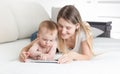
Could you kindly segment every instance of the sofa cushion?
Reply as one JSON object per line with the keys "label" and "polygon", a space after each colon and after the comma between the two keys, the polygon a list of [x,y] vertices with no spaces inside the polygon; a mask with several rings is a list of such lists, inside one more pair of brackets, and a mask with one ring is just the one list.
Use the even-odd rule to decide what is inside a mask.
{"label": "sofa cushion", "polygon": [[16,23],[14,19],[13,15],[9,9],[9,7],[5,5],[1,5],[0,3],[0,43],[12,41],[16,40],[18,37],[18,31]]}
{"label": "sofa cushion", "polygon": [[60,12],[61,7],[52,7],[52,13],[51,11],[52,19],[53,21],[57,22],[57,17],[59,10]]}
{"label": "sofa cushion", "polygon": [[45,9],[39,4],[34,2],[21,2],[17,3],[17,2],[13,4],[10,5],[12,5],[11,8],[16,20],[18,27],[19,32],[19,36],[18,39],[30,37],[32,33],[36,31],[37,30],[40,23],[40,22],[44,20],[48,20],[49,18],[49,16]]}
{"label": "sofa cushion", "polygon": [[5,62],[17,60],[19,55],[22,48],[26,46],[26,45],[30,43],[30,39],[20,39],[22,40],[17,40],[13,42],[6,43],[2,44],[0,44],[0,62]]}
{"label": "sofa cushion", "polygon": [[31,41],[35,40],[37,37],[37,35],[38,31],[37,31],[33,33],[30,38]]}

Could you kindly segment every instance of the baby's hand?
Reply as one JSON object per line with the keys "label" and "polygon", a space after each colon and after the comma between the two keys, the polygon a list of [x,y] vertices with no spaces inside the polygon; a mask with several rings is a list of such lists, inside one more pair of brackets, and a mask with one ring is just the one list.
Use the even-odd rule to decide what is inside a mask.
{"label": "baby's hand", "polygon": [[34,50],[30,50],[32,51],[29,51],[31,57],[36,57],[38,55],[38,51]]}
{"label": "baby's hand", "polygon": [[41,53],[42,54],[40,54],[36,57],[38,57],[38,60],[47,60],[46,55]]}
{"label": "baby's hand", "polygon": [[41,54],[41,60],[47,60],[47,58],[45,54]]}

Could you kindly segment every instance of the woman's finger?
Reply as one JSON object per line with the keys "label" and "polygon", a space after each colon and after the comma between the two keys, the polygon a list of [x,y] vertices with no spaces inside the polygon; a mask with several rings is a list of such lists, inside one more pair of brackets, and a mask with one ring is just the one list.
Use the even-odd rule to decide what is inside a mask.
{"label": "woman's finger", "polygon": [[25,62],[24,59],[24,58],[23,54],[20,54],[19,59],[21,62]]}
{"label": "woman's finger", "polygon": [[62,56],[58,59],[58,63],[63,63],[67,62],[68,58],[67,60],[68,57],[64,55]]}
{"label": "woman's finger", "polygon": [[68,57],[68,54],[66,54],[64,55],[58,59],[58,63],[68,63],[72,61],[72,59],[69,55]]}
{"label": "woman's finger", "polygon": [[28,58],[29,54],[28,52],[23,52],[21,55],[21,59],[25,62],[26,59]]}

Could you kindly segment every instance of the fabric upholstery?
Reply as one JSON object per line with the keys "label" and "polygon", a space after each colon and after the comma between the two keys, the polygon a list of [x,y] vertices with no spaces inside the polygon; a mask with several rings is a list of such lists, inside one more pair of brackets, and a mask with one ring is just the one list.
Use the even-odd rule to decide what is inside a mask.
{"label": "fabric upholstery", "polygon": [[39,4],[35,3],[28,2],[26,3],[27,2],[23,3],[24,2],[20,3],[12,4],[12,6],[11,7],[16,20],[18,26],[19,36],[18,38],[21,39],[21,38],[25,38],[30,37],[31,34],[37,30],[39,25],[41,21],[49,19],[49,16],[45,9]]}
{"label": "fabric upholstery", "polygon": [[35,2],[14,2],[16,3],[5,4],[1,4],[0,2],[0,43],[3,43],[18,40],[16,39],[20,39],[29,38],[32,34],[33,33],[38,30],[39,25],[41,22],[41,21],[45,20],[49,20],[50,18],[48,14],[44,8],[45,7],[43,7],[39,4]]}
{"label": "fabric upholstery", "polygon": [[9,6],[1,5],[0,6],[0,43],[12,41],[16,40],[18,37],[18,30],[14,17],[11,13],[8,7]]}

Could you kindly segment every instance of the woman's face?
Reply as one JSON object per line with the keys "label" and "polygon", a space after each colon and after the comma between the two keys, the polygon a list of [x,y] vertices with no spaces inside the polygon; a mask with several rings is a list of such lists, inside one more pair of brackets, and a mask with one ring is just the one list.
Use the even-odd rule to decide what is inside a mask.
{"label": "woman's face", "polygon": [[61,17],[58,21],[58,30],[60,35],[62,39],[68,39],[74,35],[77,28],[78,27],[74,24],[72,24],[72,23],[67,21],[62,18]]}

